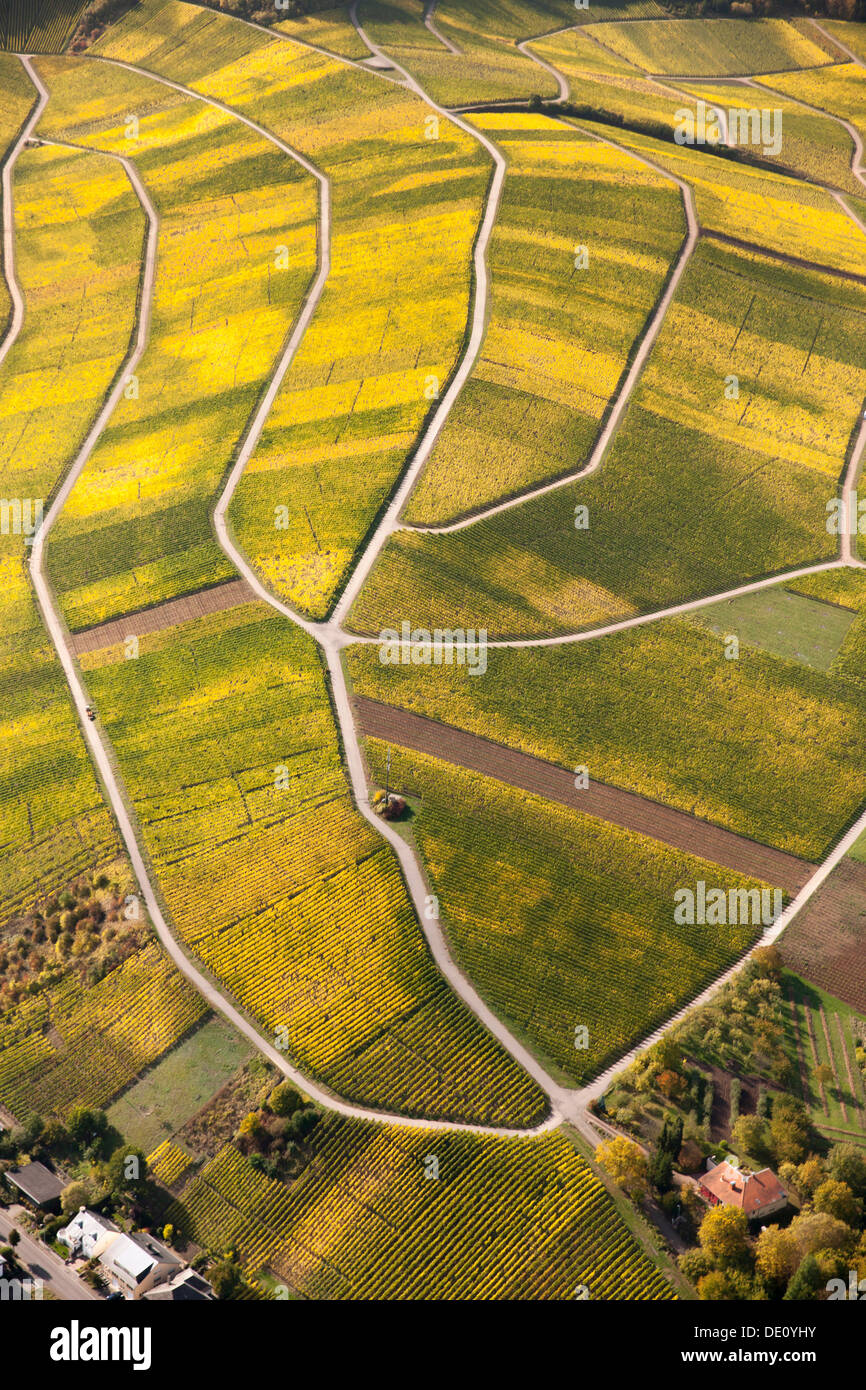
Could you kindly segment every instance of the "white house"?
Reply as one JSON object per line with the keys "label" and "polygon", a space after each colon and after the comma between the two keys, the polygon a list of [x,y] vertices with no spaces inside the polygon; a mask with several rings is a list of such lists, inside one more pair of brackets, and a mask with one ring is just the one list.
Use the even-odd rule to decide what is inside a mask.
{"label": "white house", "polygon": [[128,1298],[136,1299],[155,1286],[176,1277],[184,1269],[184,1262],[174,1251],[147,1233],[125,1234],[113,1222],[82,1207],[74,1218],[58,1232],[58,1239],[69,1247],[71,1255],[97,1260],[111,1288],[120,1291]]}
{"label": "white house", "polygon": [[58,1240],[68,1247],[72,1256],[90,1259],[98,1255],[97,1246],[104,1242],[107,1238],[120,1233],[120,1228],[105,1217],[90,1211],[82,1206],[66,1226],[58,1231]]}

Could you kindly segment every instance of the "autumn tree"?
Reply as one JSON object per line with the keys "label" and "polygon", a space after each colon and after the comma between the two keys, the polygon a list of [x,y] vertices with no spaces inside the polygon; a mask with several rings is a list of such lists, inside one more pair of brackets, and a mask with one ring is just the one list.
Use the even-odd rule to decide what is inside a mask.
{"label": "autumn tree", "polygon": [[765,1122],[755,1115],[740,1114],[732,1130],[732,1138],[734,1146],[739,1154],[753,1157],[764,1162],[769,1155],[769,1134]]}
{"label": "autumn tree", "polygon": [[855,1197],[850,1187],[845,1183],[829,1177],[815,1190],[813,1203],[816,1211],[827,1214],[853,1227],[859,1227],[862,1221],[863,1203],[860,1198]]}
{"label": "autumn tree", "polygon": [[796,1270],[800,1259],[796,1241],[787,1229],[776,1226],[769,1226],[760,1233],[756,1245],[756,1267],[760,1274],[770,1283],[778,1286],[786,1285]]}
{"label": "autumn tree", "polygon": [[720,1268],[745,1263],[750,1255],[748,1222],[745,1212],[739,1208],[719,1205],[710,1209],[702,1221],[699,1233],[700,1244],[715,1266]]}
{"label": "autumn tree", "polygon": [[827,1165],[831,1178],[846,1183],[856,1197],[866,1197],[866,1155],[862,1149],[850,1143],[840,1143],[832,1147],[828,1155]]}
{"label": "autumn tree", "polygon": [[596,1161],[618,1186],[634,1200],[644,1195],[648,1191],[647,1161],[640,1148],[622,1135],[600,1143],[596,1151]]}

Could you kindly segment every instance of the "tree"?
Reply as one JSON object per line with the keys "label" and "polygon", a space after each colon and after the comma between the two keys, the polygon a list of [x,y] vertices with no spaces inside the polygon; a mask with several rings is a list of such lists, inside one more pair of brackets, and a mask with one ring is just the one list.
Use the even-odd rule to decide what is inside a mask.
{"label": "tree", "polygon": [[777,1226],[770,1226],[763,1230],[758,1238],[756,1246],[756,1267],[760,1274],[771,1283],[777,1285],[786,1285],[796,1270],[800,1259],[796,1241],[787,1230]]}
{"label": "tree", "polygon": [[692,1248],[687,1250],[679,1257],[678,1266],[686,1278],[696,1285],[698,1281],[711,1271],[712,1265],[705,1251],[698,1248]]}
{"label": "tree", "polygon": [[71,1110],[67,1120],[67,1128],[73,1142],[81,1149],[92,1149],[98,1147],[105,1138],[109,1128],[107,1116],[103,1111],[82,1106],[76,1106]]}
{"label": "tree", "polygon": [[61,1194],[61,1207],[64,1214],[68,1216],[74,1214],[83,1206],[88,1206],[93,1199],[91,1185],[83,1181],[73,1181],[64,1188]]}
{"label": "tree", "polygon": [[621,1135],[598,1145],[596,1152],[596,1161],[620,1188],[633,1199],[645,1195],[648,1186],[647,1171],[647,1160],[638,1146]]}
{"label": "tree", "polygon": [[700,1280],[697,1287],[699,1298],[704,1301],[753,1301],[764,1296],[762,1290],[755,1283],[746,1271],[738,1269],[713,1270]]}
{"label": "tree", "polygon": [[806,1256],[792,1278],[784,1295],[785,1301],[794,1301],[815,1300],[820,1290],[825,1287],[825,1283],[822,1279],[821,1271],[814,1255],[810,1254]]}
{"label": "tree", "polygon": [[812,1154],[802,1163],[798,1165],[791,1165],[783,1164],[780,1173],[784,1182],[788,1179],[784,1176],[791,1168],[791,1175],[790,1180],[798,1193],[804,1200],[810,1200],[817,1189],[825,1179],[826,1175],[824,1163],[817,1155]]}
{"label": "tree", "polygon": [[806,1211],[794,1219],[788,1229],[797,1246],[801,1259],[820,1250],[852,1248],[854,1244],[854,1232],[845,1223],[826,1213],[810,1211]]}
{"label": "tree", "polygon": [[167,1223],[163,1228],[162,1237],[166,1244],[171,1245],[175,1237],[175,1226],[171,1223]]}
{"label": "tree", "polygon": [[291,1115],[303,1105],[302,1097],[288,1082],[278,1085],[268,1098],[268,1105],[274,1114],[285,1117]]}
{"label": "tree", "polygon": [[212,1267],[209,1273],[209,1278],[217,1298],[221,1300],[228,1300],[237,1296],[241,1289],[243,1281],[240,1268],[235,1258],[228,1255]]}
{"label": "tree", "polygon": [[740,1114],[732,1130],[732,1140],[738,1153],[764,1161],[769,1153],[769,1136],[766,1124],[756,1115],[748,1115]]}
{"label": "tree", "polygon": [[853,1227],[859,1227],[862,1219],[863,1203],[861,1199],[855,1197],[850,1187],[845,1183],[830,1177],[818,1187],[814,1194],[814,1207],[817,1212],[825,1213]]}
{"label": "tree", "polygon": [[764,947],[759,947],[752,953],[750,965],[753,976],[759,978],[778,979],[782,968],[782,960],[781,955],[777,947],[771,945]]}
{"label": "tree", "polygon": [[105,1166],[104,1174],[106,1183],[110,1190],[115,1196],[132,1195],[140,1195],[146,1186],[147,1176],[147,1160],[142,1150],[130,1145],[121,1145],[111,1156]]}
{"label": "tree", "polygon": [[647,1165],[647,1176],[650,1184],[660,1193],[666,1193],[672,1188],[673,1166],[673,1158],[667,1150],[659,1147],[652,1154]]}
{"label": "tree", "polygon": [[833,1146],[828,1155],[827,1164],[831,1178],[845,1183],[857,1197],[866,1197],[866,1155],[863,1150],[850,1143],[841,1143]]}
{"label": "tree", "polygon": [[8,1243],[13,1249],[20,1243],[21,1237],[19,1231],[13,1227],[8,1234]]}
{"label": "tree", "polygon": [[812,1147],[813,1133],[811,1122],[803,1104],[792,1097],[782,1094],[775,1099],[770,1127],[773,1147],[777,1160],[787,1160],[798,1163],[802,1161]]}
{"label": "tree", "polygon": [[699,1233],[700,1245],[717,1268],[745,1263],[750,1253],[748,1222],[745,1212],[739,1208],[720,1205],[710,1209],[702,1221]]}

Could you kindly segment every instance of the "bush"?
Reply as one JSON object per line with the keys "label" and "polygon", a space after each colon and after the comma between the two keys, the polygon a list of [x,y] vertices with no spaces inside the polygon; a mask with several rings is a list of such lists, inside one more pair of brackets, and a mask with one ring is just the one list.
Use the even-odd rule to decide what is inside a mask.
{"label": "bush", "polygon": [[279,1084],[268,1098],[268,1106],[275,1115],[285,1117],[293,1115],[303,1104],[302,1098],[296,1089],[287,1082]]}

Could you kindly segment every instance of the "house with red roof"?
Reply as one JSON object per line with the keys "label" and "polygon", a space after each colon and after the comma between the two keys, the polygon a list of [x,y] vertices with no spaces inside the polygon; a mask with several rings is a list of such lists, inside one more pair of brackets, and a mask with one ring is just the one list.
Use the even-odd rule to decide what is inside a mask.
{"label": "house with red roof", "polygon": [[714,1165],[698,1179],[698,1189],[701,1196],[712,1206],[720,1204],[736,1207],[744,1210],[749,1220],[762,1219],[782,1210],[788,1204],[788,1196],[779,1179],[769,1167],[754,1173],[747,1169],[741,1169],[726,1160]]}

